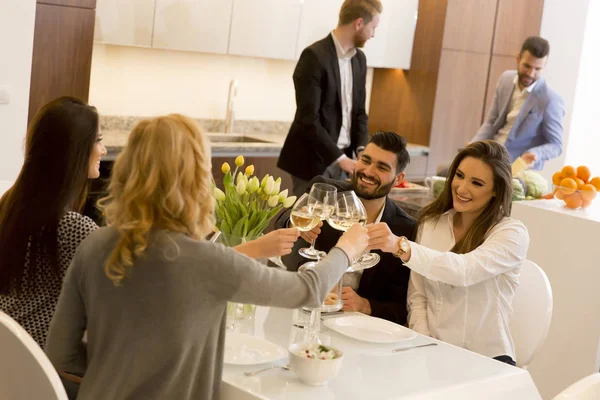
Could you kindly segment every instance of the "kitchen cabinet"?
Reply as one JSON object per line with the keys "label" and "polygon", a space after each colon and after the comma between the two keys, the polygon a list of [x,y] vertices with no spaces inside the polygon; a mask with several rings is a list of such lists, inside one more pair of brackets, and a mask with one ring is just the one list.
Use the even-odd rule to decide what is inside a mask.
{"label": "kitchen cabinet", "polygon": [[95,9],[81,7],[75,7],[41,3],[37,3],[36,8],[29,100],[29,108],[28,121],[32,119],[45,104],[61,96],[74,96],[87,102],[88,98],[92,59]]}
{"label": "kitchen cabinet", "polygon": [[413,44],[417,20],[419,0],[382,0],[383,12],[380,17],[380,22],[375,32],[375,37],[369,40],[366,44],[364,50],[367,60],[367,65],[370,67],[410,69],[410,67]]}
{"label": "kitchen cabinet", "polygon": [[228,50],[231,14],[234,0],[156,0],[156,9],[154,19],[154,25],[152,47],[159,48],[222,54],[226,54]]}
{"label": "kitchen cabinet", "polygon": [[281,59],[296,59],[296,49],[298,32],[303,0],[234,0],[231,22],[229,49],[229,54],[257,57]]}
{"label": "kitchen cabinet", "polygon": [[99,43],[134,46],[150,47],[152,43],[152,34],[155,5],[155,0],[101,0],[97,2],[96,16],[96,20],[94,36],[94,41]]}
{"label": "kitchen cabinet", "polygon": [[304,49],[319,40],[325,37],[337,26],[338,22],[339,11],[344,0],[304,0],[302,7],[296,52],[296,58],[298,58]]}

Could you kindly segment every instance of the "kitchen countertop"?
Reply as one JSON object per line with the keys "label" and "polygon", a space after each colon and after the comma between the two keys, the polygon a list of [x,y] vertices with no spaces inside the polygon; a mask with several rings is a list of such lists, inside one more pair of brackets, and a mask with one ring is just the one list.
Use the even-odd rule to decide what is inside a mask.
{"label": "kitchen countertop", "polygon": [[419,192],[395,193],[393,192],[389,194],[389,198],[392,200],[406,212],[411,216],[416,219],[421,209],[428,205],[436,199],[428,193],[430,192]]}
{"label": "kitchen countertop", "polygon": [[[218,153],[219,156],[236,156],[240,154],[246,155],[265,156],[277,157],[279,154],[285,140],[286,136],[279,133],[253,133],[242,136],[250,138],[258,139],[266,142],[255,143],[251,142],[211,142],[211,147],[213,154]],[[103,142],[105,145],[108,153],[105,159],[110,160],[115,158],[125,146],[130,132],[129,130],[115,129],[103,129]],[[429,151],[428,147],[414,144],[408,144],[407,149],[412,157],[428,155]],[[210,132],[207,136],[216,135],[226,135],[218,132]]]}

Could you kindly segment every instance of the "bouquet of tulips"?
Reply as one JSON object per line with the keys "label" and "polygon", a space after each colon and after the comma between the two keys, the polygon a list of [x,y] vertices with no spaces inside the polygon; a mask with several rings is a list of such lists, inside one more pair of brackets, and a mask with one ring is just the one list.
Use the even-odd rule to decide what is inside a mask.
{"label": "bouquet of tulips", "polygon": [[224,191],[214,186],[213,193],[216,203],[216,213],[217,227],[222,233],[222,239],[226,245],[234,246],[240,243],[227,243],[234,240],[238,241],[251,240],[261,235],[273,217],[283,208],[289,208],[296,202],[296,196],[288,196],[288,189],[280,192],[281,178],[275,179],[267,174],[260,180],[254,175],[254,165],[248,165],[243,172],[240,170],[244,164],[244,158],[241,154],[235,160],[235,169],[232,173],[230,165],[226,162],[222,165]]}

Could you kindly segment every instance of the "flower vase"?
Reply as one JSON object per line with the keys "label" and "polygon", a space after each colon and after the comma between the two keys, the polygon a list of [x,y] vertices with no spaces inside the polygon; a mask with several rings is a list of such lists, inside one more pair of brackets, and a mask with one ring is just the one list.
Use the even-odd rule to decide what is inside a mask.
{"label": "flower vase", "polygon": [[[230,324],[232,328],[235,320],[248,319],[253,319],[256,311],[256,306],[252,304],[245,304],[228,302],[227,309],[227,314],[228,328]],[[231,234],[222,233],[218,241],[228,247],[234,247],[252,240],[256,239],[256,237],[241,237]]]}

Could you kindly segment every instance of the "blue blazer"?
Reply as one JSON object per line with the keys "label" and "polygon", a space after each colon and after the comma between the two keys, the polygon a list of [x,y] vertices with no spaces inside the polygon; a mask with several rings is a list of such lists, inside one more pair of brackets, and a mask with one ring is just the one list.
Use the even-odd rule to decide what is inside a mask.
{"label": "blue blazer", "polygon": [[[532,168],[542,170],[545,161],[558,157],[562,152],[562,143],[563,129],[562,122],[565,112],[563,98],[549,87],[543,78],[539,78],[534,88],[526,100],[514,124],[505,144],[511,158],[511,162],[526,152],[536,153],[537,159]],[[486,119],[472,141],[492,139],[505,124],[514,88],[514,80],[517,75],[517,71],[511,70],[503,73],[499,79],[492,105]]]}

